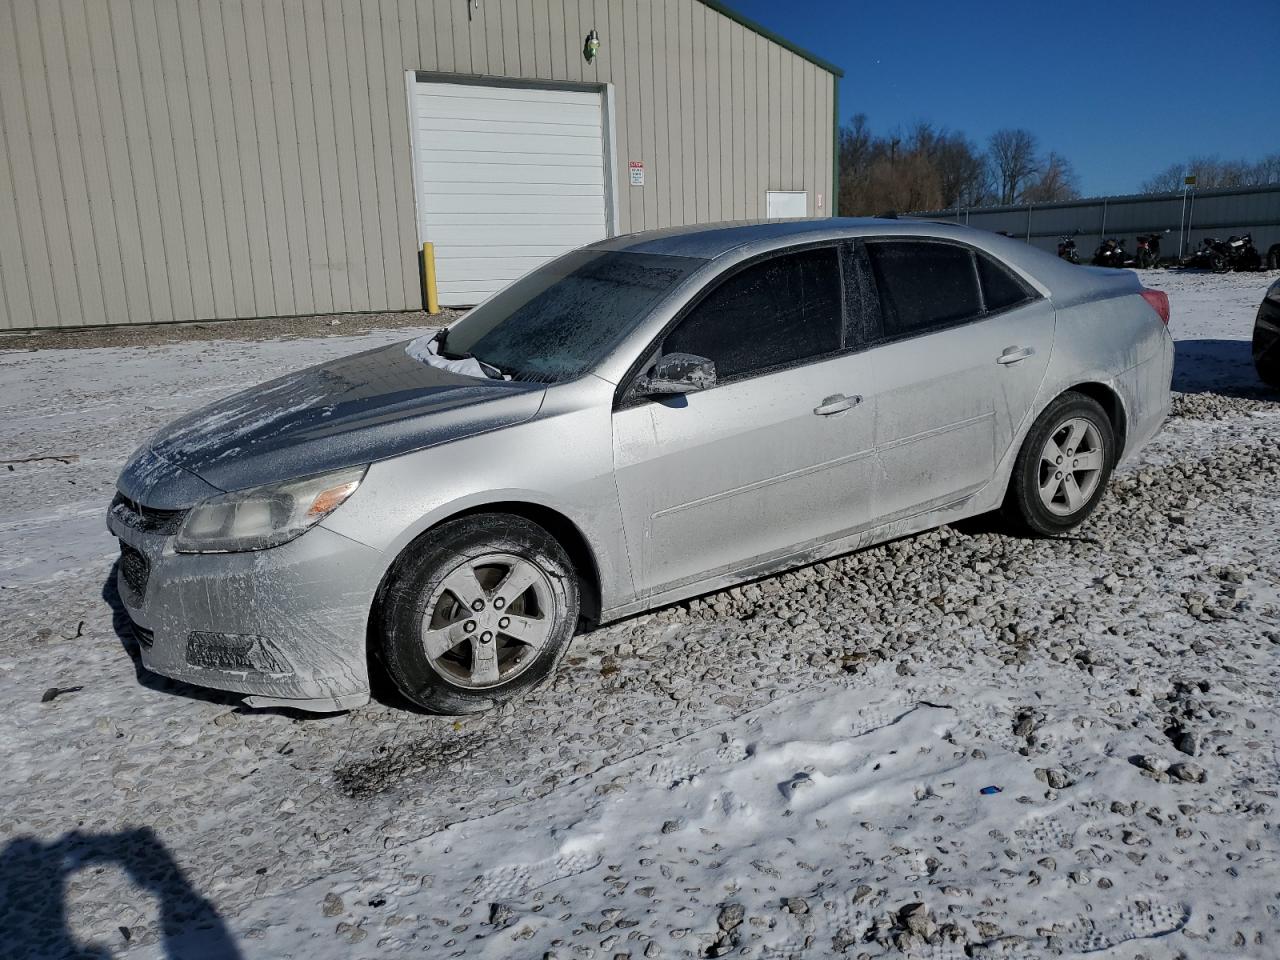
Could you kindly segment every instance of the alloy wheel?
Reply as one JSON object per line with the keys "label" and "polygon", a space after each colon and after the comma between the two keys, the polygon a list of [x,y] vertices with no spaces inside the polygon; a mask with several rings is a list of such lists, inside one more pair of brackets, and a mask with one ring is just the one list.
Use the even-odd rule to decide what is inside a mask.
{"label": "alloy wheel", "polygon": [[1103,473],[1106,453],[1097,427],[1086,418],[1072,418],[1065,421],[1050,434],[1042,450],[1039,467],[1039,496],[1045,508],[1057,516],[1070,516],[1090,502],[1096,491]]}
{"label": "alloy wheel", "polygon": [[507,682],[524,673],[550,639],[554,625],[552,586],[547,574],[532,561],[512,554],[492,553],[468,559],[447,572],[428,601],[421,634],[431,668],[452,684],[473,689],[492,687]]}

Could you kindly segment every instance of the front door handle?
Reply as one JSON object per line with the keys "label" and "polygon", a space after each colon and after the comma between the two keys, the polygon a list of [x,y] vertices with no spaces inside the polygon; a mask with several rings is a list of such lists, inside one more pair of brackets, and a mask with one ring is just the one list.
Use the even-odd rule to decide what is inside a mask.
{"label": "front door handle", "polygon": [[1029,347],[1011,346],[1005,348],[997,359],[996,363],[1003,364],[1012,364],[1028,358],[1034,354],[1034,350]]}
{"label": "front door handle", "polygon": [[813,413],[822,416],[828,416],[848,410],[862,402],[862,396],[848,396],[841,394],[837,394],[826,397],[819,406],[815,407]]}

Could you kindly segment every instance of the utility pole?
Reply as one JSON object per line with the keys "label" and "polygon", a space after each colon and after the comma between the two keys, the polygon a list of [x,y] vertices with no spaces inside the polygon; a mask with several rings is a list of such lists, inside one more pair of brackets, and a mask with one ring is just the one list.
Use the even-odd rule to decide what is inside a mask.
{"label": "utility pole", "polygon": [[1191,186],[1186,231],[1188,243],[1191,235],[1194,213],[1194,207],[1195,189],[1197,177],[1193,175],[1185,178],[1185,186]]}
{"label": "utility pole", "polygon": [[[1184,184],[1180,217],[1179,260],[1185,255],[1185,239],[1189,237],[1190,229],[1190,223],[1187,217],[1187,209],[1188,189],[1194,187],[1196,180],[1196,175],[1184,176]],[[1192,206],[1194,201],[1192,193]]]}

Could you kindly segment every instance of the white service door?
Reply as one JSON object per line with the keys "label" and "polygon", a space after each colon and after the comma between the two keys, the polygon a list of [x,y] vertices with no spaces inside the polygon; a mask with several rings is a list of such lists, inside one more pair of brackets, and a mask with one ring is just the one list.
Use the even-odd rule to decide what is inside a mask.
{"label": "white service door", "polygon": [[413,83],[413,128],[419,240],[433,242],[440,303],[455,306],[474,305],[527,271],[571,249],[605,238],[608,230],[603,97],[602,93],[431,81]]}
{"label": "white service door", "polygon": [[803,218],[808,217],[808,196],[806,192],[800,191],[766,191],[766,219]]}

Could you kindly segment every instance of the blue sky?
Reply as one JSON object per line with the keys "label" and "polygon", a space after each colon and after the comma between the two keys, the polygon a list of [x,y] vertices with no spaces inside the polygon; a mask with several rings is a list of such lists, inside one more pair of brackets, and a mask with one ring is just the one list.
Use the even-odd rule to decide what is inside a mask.
{"label": "blue sky", "polygon": [[1038,135],[1042,148],[1058,150],[1074,163],[1085,195],[1135,192],[1143,179],[1196,153],[1253,159],[1280,150],[1280,0],[1117,2],[1086,6],[1072,3],[942,0],[911,2],[728,0],[729,6],[845,70],[839,97],[842,124],[855,112],[865,112],[877,133],[920,120],[963,131],[979,142],[1002,126],[1024,126]]}

